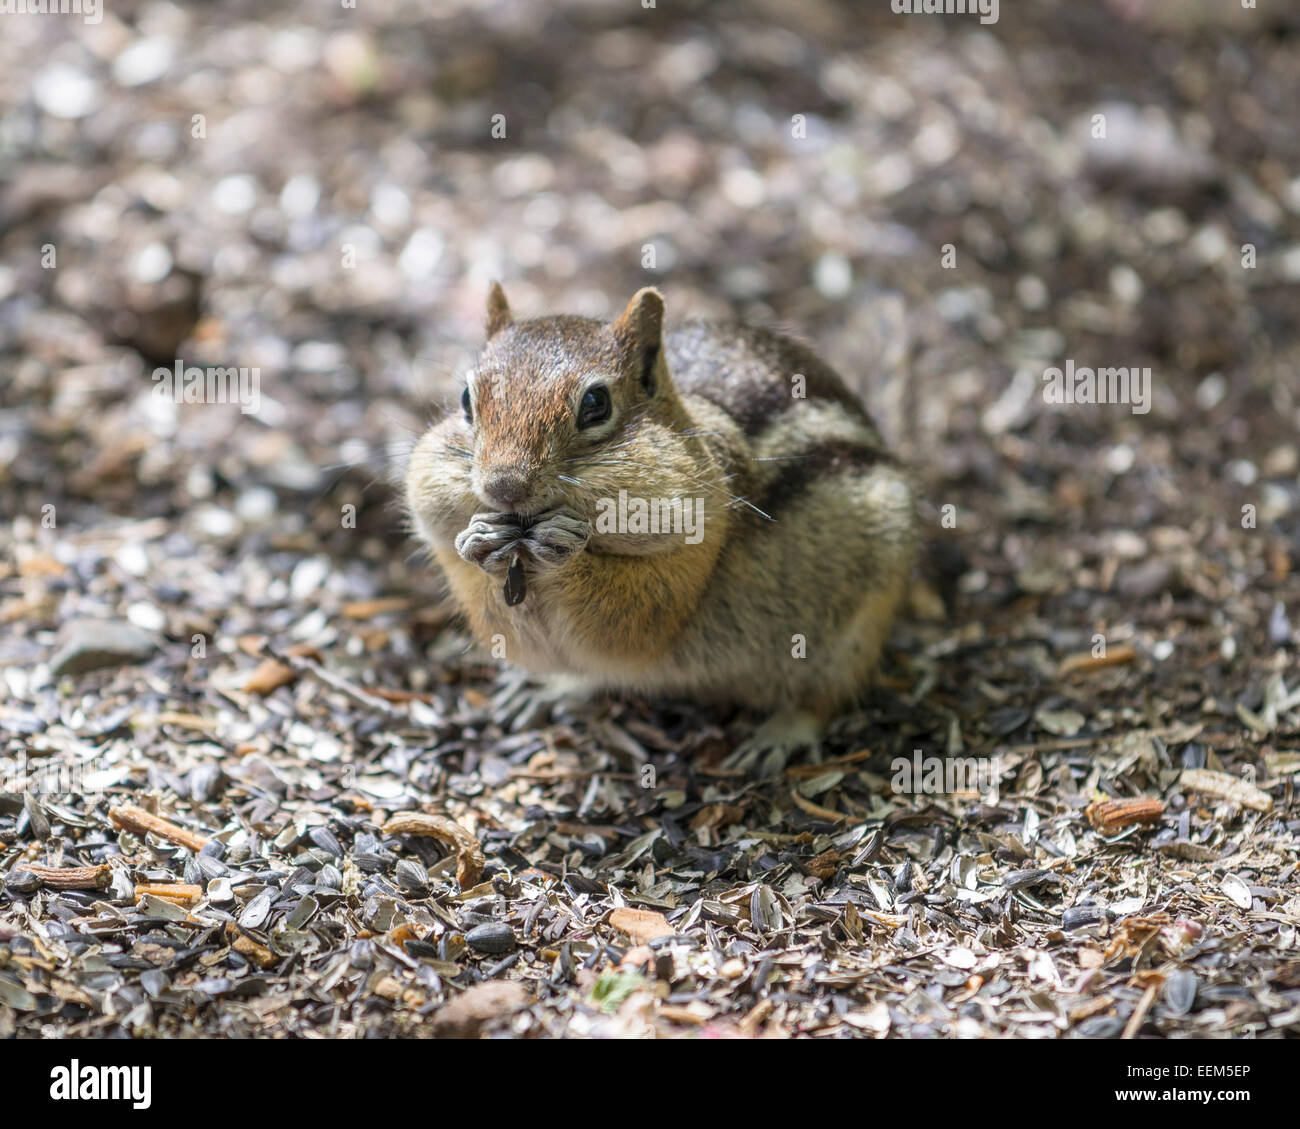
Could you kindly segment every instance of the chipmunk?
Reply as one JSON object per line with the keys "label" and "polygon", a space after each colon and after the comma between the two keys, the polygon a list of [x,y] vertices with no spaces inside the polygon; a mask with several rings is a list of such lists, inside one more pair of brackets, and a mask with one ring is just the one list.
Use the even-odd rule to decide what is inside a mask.
{"label": "chipmunk", "polygon": [[488,300],[485,349],[467,380],[460,407],[423,435],[408,457],[404,497],[415,530],[431,550],[477,638],[503,642],[507,659],[532,671],[567,674],[594,688],[620,689],[775,710],[732,761],[747,764],[764,752],[784,758],[796,747],[817,744],[827,719],[867,690],[896,610],[907,591],[918,539],[912,485],[900,462],[889,453],[861,402],[812,350],[780,334],[736,324],[690,322],[664,336],[664,298],[653,288],[641,289],[612,324],[570,315],[515,321],[501,287],[493,283]]}

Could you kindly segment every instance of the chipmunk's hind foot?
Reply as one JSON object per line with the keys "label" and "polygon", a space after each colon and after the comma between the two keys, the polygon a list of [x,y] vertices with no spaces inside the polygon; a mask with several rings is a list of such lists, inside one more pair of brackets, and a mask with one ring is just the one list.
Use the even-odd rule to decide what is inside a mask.
{"label": "chipmunk's hind foot", "polygon": [[824,720],[812,713],[804,710],[782,710],[772,715],[723,760],[725,768],[745,770],[765,779],[776,776],[785,768],[792,756],[802,750],[810,750],[815,754],[819,751],[825,728]]}

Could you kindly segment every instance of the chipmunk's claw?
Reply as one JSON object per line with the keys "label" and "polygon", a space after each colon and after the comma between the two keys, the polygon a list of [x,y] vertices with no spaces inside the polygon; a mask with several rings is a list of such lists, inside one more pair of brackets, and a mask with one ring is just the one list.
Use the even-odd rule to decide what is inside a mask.
{"label": "chipmunk's claw", "polygon": [[536,563],[546,566],[557,565],[585,547],[590,539],[592,530],[591,523],[571,510],[561,508],[542,513],[525,530],[522,546]]}
{"label": "chipmunk's claw", "polygon": [[455,539],[455,550],[466,562],[477,565],[491,574],[504,576],[509,567],[515,546],[521,539],[521,530],[517,516],[509,513],[481,513],[473,516],[469,524]]}
{"label": "chipmunk's claw", "polygon": [[725,768],[750,771],[757,765],[756,775],[762,778],[774,777],[783,770],[794,753],[803,749],[819,750],[824,727],[819,719],[806,711],[792,710],[774,713],[722,761]]}

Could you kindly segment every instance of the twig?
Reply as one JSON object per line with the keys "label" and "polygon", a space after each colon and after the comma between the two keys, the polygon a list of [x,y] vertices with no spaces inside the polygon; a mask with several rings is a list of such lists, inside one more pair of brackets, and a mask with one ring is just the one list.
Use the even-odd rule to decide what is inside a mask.
{"label": "twig", "polygon": [[167,820],[132,805],[125,805],[108,811],[110,819],[117,827],[139,834],[152,833],[172,843],[186,847],[197,853],[209,841],[208,837],[187,830]]}
{"label": "twig", "polygon": [[1122,1033],[1121,1038],[1126,1040],[1135,1038],[1139,1031],[1151,1006],[1155,999],[1159,989],[1159,984],[1152,982],[1148,986],[1129,1019]]}
{"label": "twig", "polygon": [[829,770],[842,766],[852,764],[869,758],[873,755],[871,749],[865,749],[815,764],[798,765],[787,767],[784,771],[786,776],[800,779],[814,778]]}
{"label": "twig", "polygon": [[265,653],[278,662],[300,672],[308,673],[329,687],[372,709],[393,717],[406,716],[405,712],[396,708],[383,698],[350,681],[342,676],[328,670],[313,660],[305,657],[277,653],[268,645],[262,649]]}
{"label": "twig", "polygon": [[53,889],[103,889],[109,884],[110,867],[106,864],[96,866],[59,868],[27,863],[23,863],[14,868],[14,872],[21,871],[30,872],[46,886]]}
{"label": "twig", "polygon": [[137,883],[134,888],[134,894],[137,899],[146,895],[182,905],[188,905],[199,900],[203,894],[203,888],[198,885],[175,883]]}

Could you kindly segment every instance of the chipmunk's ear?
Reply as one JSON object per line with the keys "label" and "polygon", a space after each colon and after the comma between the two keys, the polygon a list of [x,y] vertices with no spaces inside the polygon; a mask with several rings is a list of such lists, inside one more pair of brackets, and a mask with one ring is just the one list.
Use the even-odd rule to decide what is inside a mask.
{"label": "chipmunk's ear", "polygon": [[487,308],[486,333],[488,340],[512,323],[512,315],[504,291],[498,282],[493,281],[488,296]]}
{"label": "chipmunk's ear", "polygon": [[656,372],[662,348],[663,298],[657,289],[647,286],[636,293],[613,325],[614,335],[625,347],[636,351],[639,377],[647,393],[653,396],[656,384]]}

